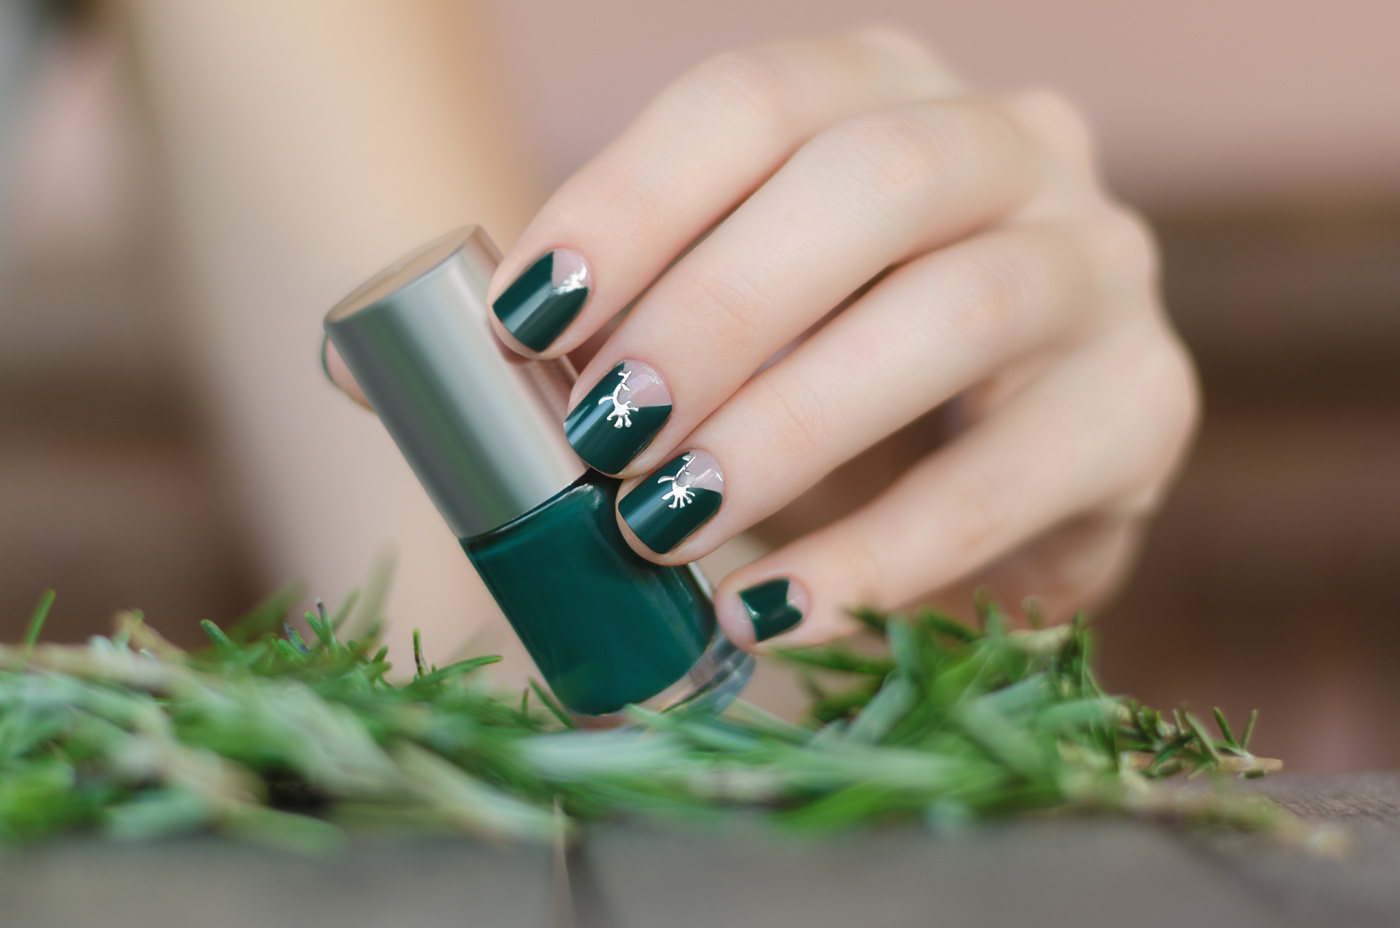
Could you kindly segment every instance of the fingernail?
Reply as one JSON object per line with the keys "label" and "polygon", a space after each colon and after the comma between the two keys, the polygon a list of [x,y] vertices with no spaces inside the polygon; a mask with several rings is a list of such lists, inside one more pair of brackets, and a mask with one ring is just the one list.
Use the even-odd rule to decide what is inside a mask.
{"label": "fingernail", "polygon": [[328,364],[328,355],[329,337],[328,333],[323,332],[319,355],[321,367],[326,380],[334,384]]}
{"label": "fingernail", "polygon": [[807,598],[805,589],[788,578],[779,577],[756,584],[739,592],[738,596],[753,627],[756,641],[761,642],[790,630],[803,619]]}
{"label": "fingernail", "polygon": [[535,351],[544,351],[580,313],[590,294],[593,283],[591,273],[583,257],[573,250],[555,249],[542,256],[514,281],[493,303],[493,309],[505,328],[520,342]]}
{"label": "fingernail", "polygon": [[564,423],[566,438],[577,454],[592,467],[604,473],[615,474],[622,470],[649,445],[668,420],[672,410],[672,400],[664,381],[656,370],[649,365],[635,360],[624,360],[613,367],[568,414]]}
{"label": "fingernail", "polygon": [[618,502],[619,512],[631,530],[650,549],[659,555],[671,551],[713,517],[723,501],[723,476],[713,456],[702,450],[691,450],[675,457],[646,477]]}

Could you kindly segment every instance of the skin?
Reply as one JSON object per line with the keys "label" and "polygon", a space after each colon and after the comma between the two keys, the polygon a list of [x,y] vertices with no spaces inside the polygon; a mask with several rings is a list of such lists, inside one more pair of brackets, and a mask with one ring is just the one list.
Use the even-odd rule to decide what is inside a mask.
{"label": "skin", "polygon": [[[709,450],[724,471],[725,501],[717,516],[673,551],[657,556],[622,528],[639,554],[663,565],[691,562],[820,486],[833,470],[944,404],[956,403],[962,430],[858,507],[724,577],[715,597],[724,631],[742,648],[812,645],[849,632],[851,605],[893,608],[921,601],[966,602],[980,585],[1012,604],[1033,596],[1050,621],[1102,600],[1117,584],[1190,439],[1200,402],[1190,361],[1167,320],[1158,292],[1156,248],[1144,222],[1105,191],[1086,122],[1071,103],[1045,90],[996,96],[971,90],[917,39],[879,28],[840,37],[791,41],[720,55],[683,75],[651,103],[629,128],[551,196],[507,254],[491,284],[491,299],[550,248],[570,248],[586,257],[597,285],[581,316],[538,356],[499,331],[504,342],[527,356],[556,357],[603,341],[581,372],[574,403],[620,359],[641,359],[663,373],[675,411],[657,439],[623,472],[625,493],[654,468],[686,448]],[[793,579],[806,616],[792,631],[758,646],[736,593],[776,575]],[[329,358],[333,378],[355,395],[342,362]],[[646,290],[625,319],[618,314]]]}
{"label": "skin", "polygon": [[170,335],[186,354],[185,364],[254,556],[262,590],[304,577],[312,594],[334,603],[365,580],[386,552],[398,555],[384,614],[395,617],[385,637],[392,654],[410,654],[415,626],[440,660],[474,636],[474,649],[504,653],[522,686],[530,665],[492,599],[383,430],[326,385],[316,359],[324,313],[361,282],[412,248],[466,222],[482,223],[503,248],[513,242],[546,198],[531,168],[530,149],[495,90],[501,67],[489,12],[466,0],[118,0],[103,13],[118,20],[159,157],[150,173],[168,213],[169,233],[158,245],[180,285],[172,294]]}

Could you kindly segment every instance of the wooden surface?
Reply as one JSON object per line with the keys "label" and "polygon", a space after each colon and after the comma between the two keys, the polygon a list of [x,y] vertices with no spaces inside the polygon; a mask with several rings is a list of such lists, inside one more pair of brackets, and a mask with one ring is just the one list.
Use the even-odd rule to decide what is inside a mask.
{"label": "wooden surface", "polygon": [[1400,926],[1400,773],[1325,777],[1278,776],[1255,786],[1308,820],[1337,824],[1348,834],[1348,852],[1340,860],[1238,837],[1208,836],[1119,820],[1036,820],[980,829],[955,837],[935,837],[914,828],[850,835],[823,841],[790,841],[743,827],[716,833],[628,826],[596,829],[569,858],[566,890],[547,850],[439,839],[362,841],[334,859],[306,859],[213,839],[133,847],[68,840],[0,856],[0,925],[10,928],[185,926],[280,928],[284,926],[452,926],[612,928],[688,928],[692,926],[936,926],[951,928],[1014,925],[1137,928],[1228,925],[1233,927]]}

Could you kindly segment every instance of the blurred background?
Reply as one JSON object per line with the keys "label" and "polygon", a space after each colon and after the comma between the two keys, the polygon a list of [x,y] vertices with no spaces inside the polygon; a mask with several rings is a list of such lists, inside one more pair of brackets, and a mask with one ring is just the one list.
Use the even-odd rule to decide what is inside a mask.
{"label": "blurred background", "polygon": [[[1148,213],[1162,238],[1168,303],[1200,366],[1208,404],[1199,442],[1123,596],[1097,618],[1105,683],[1149,702],[1263,711],[1255,749],[1305,769],[1336,770],[1400,765],[1400,728],[1388,716],[1400,686],[1400,226],[1400,5],[1384,0],[1071,0],[904,0],[666,3],[649,0],[494,0],[476,5],[455,41],[487,77],[495,103],[517,121],[529,185],[548,191],[622,128],[654,93],[687,66],[725,48],[880,19],[919,31],[965,73],[993,89],[1040,83],[1068,91],[1093,117],[1114,189]],[[226,357],[200,347],[225,340],[200,314],[217,249],[187,246],[187,212],[158,118],[173,105],[151,91],[153,48],[172,41],[159,2],[29,4],[0,0],[0,639],[14,640],[42,588],[59,589],[50,634],[73,640],[104,629],[114,609],[139,605],[172,639],[197,642],[199,619],[227,620],[294,575],[334,599],[365,573],[381,546],[399,544],[401,586],[424,590],[420,577],[471,573],[379,434],[348,458],[336,434],[372,435],[371,425],[321,383],[316,357],[321,313],[375,268],[455,221],[391,236],[348,259],[290,304],[295,320],[262,351]],[[345,527],[340,520],[376,466],[405,489],[381,503],[382,518]],[[248,451],[259,409],[283,410],[282,430]],[[449,614],[462,603],[443,594],[399,606]],[[297,257],[285,250],[258,272],[274,284]],[[423,557],[402,536],[426,532]],[[265,229],[284,249],[296,231]]]}

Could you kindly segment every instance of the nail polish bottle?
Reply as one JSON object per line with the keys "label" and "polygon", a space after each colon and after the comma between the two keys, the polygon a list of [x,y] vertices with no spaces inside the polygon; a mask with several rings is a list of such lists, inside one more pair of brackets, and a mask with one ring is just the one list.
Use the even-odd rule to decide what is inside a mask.
{"label": "nail polish bottle", "polygon": [[474,227],[453,232],[419,249],[370,280],[330,311],[324,323],[328,336],[469,557],[562,705],[581,716],[607,716],[632,703],[663,709],[687,704],[721,708],[740,691],[752,673],[752,657],[734,647],[718,630],[708,585],[697,567],[660,567],[636,555],[621,536],[614,511],[619,481],[587,468],[568,445],[562,426],[574,374],[567,361],[524,362],[502,346],[490,327],[486,288],[501,255],[482,230]]}

